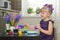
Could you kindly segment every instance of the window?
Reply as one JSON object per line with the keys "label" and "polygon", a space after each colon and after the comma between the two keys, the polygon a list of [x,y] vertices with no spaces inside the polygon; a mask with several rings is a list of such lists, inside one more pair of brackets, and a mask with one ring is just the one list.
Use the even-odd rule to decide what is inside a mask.
{"label": "window", "polygon": [[55,0],[27,0],[28,4],[28,7],[30,7],[34,8],[34,11],[37,7],[41,7],[40,8],[44,6],[42,5],[49,4],[53,4],[54,8],[55,6]]}
{"label": "window", "polygon": [[[27,13],[27,8],[32,7],[34,12],[38,6],[39,7],[42,8],[44,6],[42,5],[48,4],[52,4],[54,8],[54,13],[56,12],[55,8],[56,10],[57,1],[55,0],[22,0],[22,11],[24,14],[23,15]],[[52,15],[55,16],[55,14]]]}

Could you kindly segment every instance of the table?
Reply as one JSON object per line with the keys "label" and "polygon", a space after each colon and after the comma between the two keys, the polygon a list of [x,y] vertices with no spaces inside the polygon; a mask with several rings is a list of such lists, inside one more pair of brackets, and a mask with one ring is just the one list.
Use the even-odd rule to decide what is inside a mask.
{"label": "table", "polygon": [[11,36],[3,34],[1,35],[0,36],[0,40],[41,40],[40,36],[17,36],[15,35]]}

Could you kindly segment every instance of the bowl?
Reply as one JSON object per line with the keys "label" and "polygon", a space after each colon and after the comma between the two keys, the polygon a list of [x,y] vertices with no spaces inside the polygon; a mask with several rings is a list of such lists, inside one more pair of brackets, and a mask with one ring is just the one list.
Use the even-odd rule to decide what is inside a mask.
{"label": "bowl", "polygon": [[37,31],[27,31],[28,36],[38,36],[39,35]]}
{"label": "bowl", "polygon": [[13,29],[14,34],[15,33],[18,33],[18,29]]}

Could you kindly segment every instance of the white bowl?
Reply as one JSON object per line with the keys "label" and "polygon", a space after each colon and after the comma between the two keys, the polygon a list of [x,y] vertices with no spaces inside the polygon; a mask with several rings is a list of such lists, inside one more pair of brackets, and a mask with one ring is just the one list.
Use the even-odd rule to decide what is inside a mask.
{"label": "white bowl", "polygon": [[39,33],[36,31],[27,31],[27,33]]}

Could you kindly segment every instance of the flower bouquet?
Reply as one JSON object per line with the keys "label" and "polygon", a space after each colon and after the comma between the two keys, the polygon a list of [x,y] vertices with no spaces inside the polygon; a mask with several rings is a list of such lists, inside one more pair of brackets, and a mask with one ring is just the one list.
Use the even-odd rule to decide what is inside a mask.
{"label": "flower bouquet", "polygon": [[[13,31],[14,27],[18,21],[19,22],[21,19],[21,15],[17,14],[13,22],[12,20],[13,18],[11,14],[7,14],[9,15],[4,16],[4,18],[6,25],[6,30],[8,30]],[[10,28],[10,26],[11,26],[11,27]]]}

